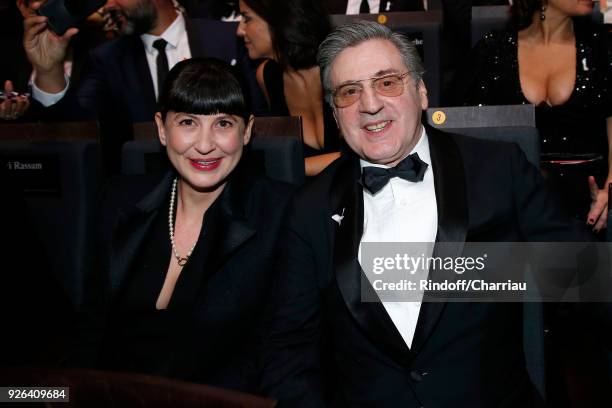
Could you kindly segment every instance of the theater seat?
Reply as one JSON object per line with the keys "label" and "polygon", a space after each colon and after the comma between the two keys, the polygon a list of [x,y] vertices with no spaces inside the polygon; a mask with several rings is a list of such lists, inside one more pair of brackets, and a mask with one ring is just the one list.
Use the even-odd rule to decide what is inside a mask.
{"label": "theater seat", "polygon": [[478,138],[516,143],[525,154],[530,163],[539,168],[540,159],[539,134],[535,125],[535,111],[533,105],[504,105],[502,106],[483,106],[449,107],[429,108],[426,113],[426,120],[429,125],[444,131],[461,134]]}
{"label": "theater seat", "polygon": [[93,246],[92,238],[93,216],[95,212],[96,194],[100,185],[101,169],[100,151],[98,141],[98,127],[96,123],[45,124],[0,125],[0,165],[8,179],[25,201],[29,218],[43,244],[46,253],[39,256],[48,258],[51,267],[49,272],[54,274],[70,298],[75,307],[81,304],[85,278],[92,262]]}
{"label": "theater seat", "polygon": [[[276,401],[230,390],[145,375],[86,370],[27,368],[0,369],[0,384],[9,385],[44,387],[69,387],[69,407],[80,408],[116,407],[145,408],[174,408],[178,407],[189,408],[271,408],[276,406]],[[66,402],[48,402],[43,406],[61,408],[67,406]]]}
{"label": "theater seat", "polygon": [[[533,105],[509,105],[505,106],[482,106],[439,108],[431,108],[426,111],[427,123],[432,126],[448,132],[456,133],[478,138],[516,143],[525,154],[530,163],[539,169],[540,156],[539,149],[539,135],[535,125],[535,111]],[[523,340],[526,363],[531,379],[542,399],[546,400],[545,339],[544,311],[541,303],[524,302],[523,307]],[[534,282],[533,277],[527,274],[526,280],[529,284]]]}
{"label": "theater seat", "polygon": [[[249,157],[249,165],[253,166],[254,171],[262,171],[270,178],[298,185],[304,183],[304,166],[302,148],[302,126],[300,117],[255,117]],[[163,174],[170,166],[165,151],[158,141],[157,130],[153,122],[146,122],[134,124],[134,140],[124,144],[122,154],[122,174],[126,175],[149,174]]]}

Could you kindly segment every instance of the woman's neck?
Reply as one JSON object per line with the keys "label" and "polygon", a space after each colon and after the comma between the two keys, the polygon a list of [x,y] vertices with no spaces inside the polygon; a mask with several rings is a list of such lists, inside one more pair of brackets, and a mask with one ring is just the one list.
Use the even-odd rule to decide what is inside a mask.
{"label": "woman's neck", "polygon": [[520,32],[523,38],[528,38],[545,44],[553,42],[560,42],[571,41],[574,37],[573,22],[571,17],[551,7],[545,11],[545,19],[541,20],[541,14],[539,11],[534,14],[531,25]]}
{"label": "woman's neck", "polygon": [[225,187],[225,183],[219,186],[213,190],[204,192],[193,189],[186,181],[179,179],[177,197],[178,197],[177,208],[177,217],[180,212],[181,217],[196,222],[202,220],[204,214],[219,196]]}

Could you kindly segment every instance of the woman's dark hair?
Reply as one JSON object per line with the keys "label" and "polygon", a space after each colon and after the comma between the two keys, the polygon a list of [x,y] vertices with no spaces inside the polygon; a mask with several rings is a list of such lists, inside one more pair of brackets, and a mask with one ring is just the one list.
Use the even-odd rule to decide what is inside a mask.
{"label": "woman's dark hair", "polygon": [[169,111],[206,115],[224,113],[241,117],[247,122],[251,113],[248,101],[248,97],[242,76],[235,68],[220,60],[212,58],[194,58],[178,62],[169,72],[161,90],[158,103],[158,110],[164,120]]}
{"label": "woman's dark hair", "polygon": [[243,0],[245,4],[268,23],[273,46],[280,65],[284,68],[290,67],[294,69],[308,68],[316,65],[316,55],[319,45],[331,31],[331,25],[326,5],[325,0]]}
{"label": "woman's dark hair", "polygon": [[514,0],[511,9],[511,22],[514,28],[518,30],[524,29],[528,27],[532,24],[533,19],[533,15],[541,8],[543,4],[543,0]]}

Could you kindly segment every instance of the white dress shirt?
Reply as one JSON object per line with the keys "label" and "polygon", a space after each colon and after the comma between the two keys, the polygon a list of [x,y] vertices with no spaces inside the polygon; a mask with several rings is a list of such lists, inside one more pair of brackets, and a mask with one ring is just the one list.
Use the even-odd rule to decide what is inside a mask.
{"label": "white dress shirt", "polygon": [[[364,206],[363,236],[360,242],[404,242],[431,243],[435,242],[437,231],[437,208],[434,184],[434,179],[427,135],[422,127],[422,135],[410,154],[416,152],[419,156],[428,166],[421,182],[412,182],[396,177],[391,179],[388,184],[373,196],[367,189],[363,190]],[[407,345],[411,346],[415,331],[421,306],[421,300],[409,302],[381,302]],[[387,167],[389,166],[377,165],[361,160],[361,167],[368,166]],[[361,243],[359,249],[359,259],[361,263]],[[424,253],[424,257],[430,257],[432,253]]]}
{"label": "white dress shirt", "polygon": [[[158,94],[156,59],[158,52],[153,46],[153,42],[158,39],[162,38],[167,41],[166,49],[166,53],[168,60],[169,69],[182,60],[191,58],[191,54],[185,24],[184,16],[179,12],[174,21],[160,36],[156,36],[149,34],[142,34],[140,37],[144,44],[146,57],[150,72],[156,98]],[[32,85],[32,97],[37,100],[45,107],[55,104],[64,97],[69,85],[69,76],[66,76],[66,87],[58,93],[53,94],[45,92],[39,89],[33,81]]]}
{"label": "white dress shirt", "polygon": [[[361,0],[347,0],[347,7],[346,14],[349,15],[359,14],[360,7],[361,3]],[[371,14],[378,13],[380,5],[380,0],[368,0],[370,11]]]}
{"label": "white dress shirt", "polygon": [[[380,10],[381,0],[368,0],[369,10],[370,8],[370,14],[376,14],[382,12],[389,12],[392,5],[392,1],[384,1],[384,7],[387,9]],[[348,0],[347,5],[346,14],[349,15],[359,14],[361,0]],[[424,9],[428,10],[427,0],[423,0]]]}
{"label": "white dress shirt", "polygon": [[177,63],[183,60],[191,58],[191,54],[183,15],[179,13],[177,17],[174,21],[160,36],[156,36],[149,34],[142,34],[140,37],[145,47],[145,52],[154,87],[156,99],[158,96],[157,71],[156,62],[158,51],[153,47],[153,43],[162,37],[168,43],[166,46],[166,53],[168,60],[169,70]]}

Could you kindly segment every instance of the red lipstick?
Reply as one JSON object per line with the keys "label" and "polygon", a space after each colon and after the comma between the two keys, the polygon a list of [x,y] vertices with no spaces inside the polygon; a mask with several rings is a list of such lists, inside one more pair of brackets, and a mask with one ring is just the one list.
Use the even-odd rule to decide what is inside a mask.
{"label": "red lipstick", "polygon": [[222,158],[218,158],[214,159],[200,160],[195,160],[191,159],[189,160],[192,167],[200,171],[212,171],[219,167],[220,163],[221,165]]}

